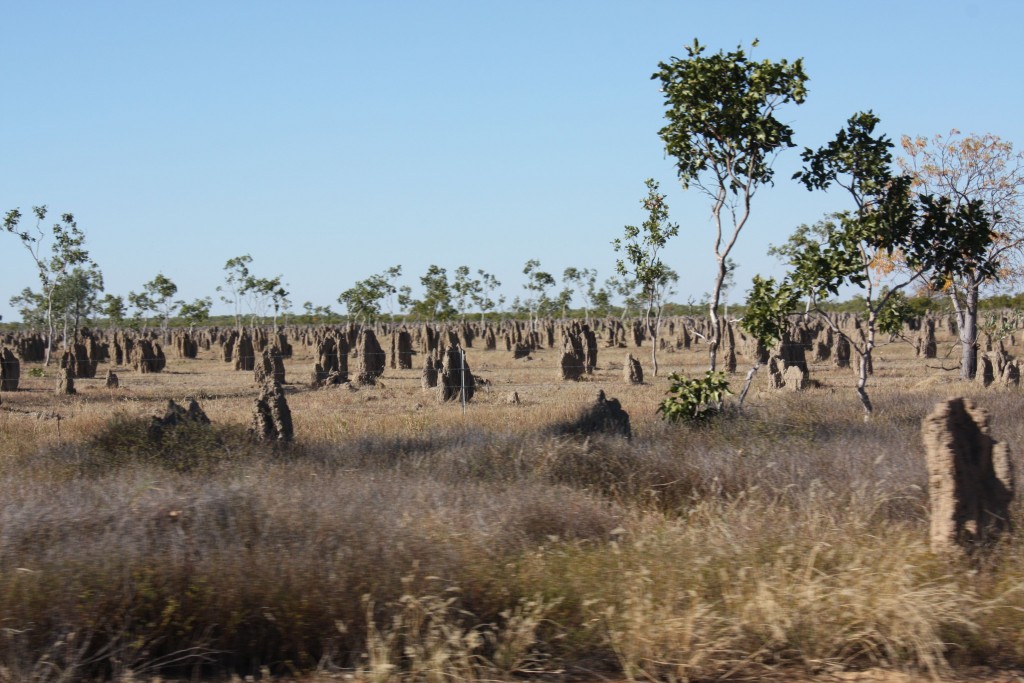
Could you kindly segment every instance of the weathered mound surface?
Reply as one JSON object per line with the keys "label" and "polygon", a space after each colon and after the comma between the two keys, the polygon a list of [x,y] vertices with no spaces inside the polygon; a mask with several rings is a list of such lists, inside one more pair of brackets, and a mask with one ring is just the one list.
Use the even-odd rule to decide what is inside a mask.
{"label": "weathered mound surface", "polygon": [[602,389],[598,393],[595,403],[581,411],[580,415],[574,420],[556,425],[554,432],[561,435],[580,435],[584,436],[600,433],[616,435],[631,439],[631,427],[628,413],[622,408],[620,402],[615,398],[608,399]]}
{"label": "weathered mound surface", "polygon": [[12,351],[5,346],[0,349],[0,391],[17,391],[20,380],[20,361]]}
{"label": "weathered mound surface", "polygon": [[163,417],[154,416],[151,421],[148,432],[151,439],[158,441],[162,439],[167,430],[173,429],[183,424],[204,425],[210,425],[209,418],[194,399],[189,399],[187,407],[183,407],[172,400],[169,400]]}
{"label": "weathered mound surface", "polygon": [[291,413],[281,386],[276,383],[268,382],[262,386],[261,391],[254,403],[254,409],[252,425],[250,431],[258,441],[287,442],[292,440],[294,433]]}
{"label": "weathered mound surface", "polygon": [[462,400],[464,388],[465,402],[470,401],[473,397],[475,389],[475,379],[465,359],[465,354],[459,346],[449,346],[443,353],[443,362],[437,377],[437,397],[440,402]]}
{"label": "weathered mound surface", "polygon": [[958,398],[937,404],[935,410],[923,420],[922,429],[929,479],[929,493],[931,513],[930,538],[932,549],[937,552],[972,550],[989,544],[1002,534],[1011,530],[1009,508],[1014,492],[1013,468],[1008,445],[993,440],[989,432],[988,414],[968,399]]}

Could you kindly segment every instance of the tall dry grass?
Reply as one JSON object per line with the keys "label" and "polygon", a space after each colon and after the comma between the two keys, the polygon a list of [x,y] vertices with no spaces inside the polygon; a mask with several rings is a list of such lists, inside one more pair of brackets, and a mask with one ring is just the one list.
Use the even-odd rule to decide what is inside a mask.
{"label": "tall dry grass", "polygon": [[[940,674],[973,661],[1024,664],[1024,543],[1010,539],[981,564],[935,557],[927,549],[927,484],[919,436],[920,420],[940,397],[967,392],[991,411],[994,434],[1020,452],[1024,398],[1018,391],[985,391],[900,373],[877,377],[876,417],[867,424],[843,373],[821,369],[822,387],[799,395],[755,390],[746,413],[697,428],[664,425],[652,415],[660,385],[618,389],[608,374],[571,387],[547,386],[540,354],[535,383],[521,406],[508,406],[496,385],[477,397],[464,418],[456,406],[437,406],[397,373],[375,388],[312,391],[295,384],[287,388],[299,436],[288,450],[251,443],[245,432],[252,386],[208,360],[209,388],[198,369],[110,392],[84,382],[80,396],[54,401],[43,384],[6,396],[0,419],[0,680],[75,680],[88,677],[212,675],[345,671],[375,682],[477,680],[542,674],[668,680],[757,677],[800,669],[811,673],[876,665]],[[574,414],[602,386],[621,399],[634,418],[634,439],[553,437],[549,425]],[[159,445],[146,439],[146,425],[167,399],[199,394],[214,426],[181,430]],[[493,378],[520,371],[491,359]]]}

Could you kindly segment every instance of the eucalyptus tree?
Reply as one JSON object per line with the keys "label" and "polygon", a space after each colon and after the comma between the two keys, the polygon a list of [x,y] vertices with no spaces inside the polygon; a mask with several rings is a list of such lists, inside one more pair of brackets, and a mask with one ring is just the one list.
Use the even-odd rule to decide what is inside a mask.
{"label": "eucalyptus tree", "polygon": [[[751,335],[757,342],[760,349],[768,349],[781,341],[790,324],[789,315],[800,299],[801,293],[792,283],[786,280],[778,282],[773,278],[765,279],[755,275],[747,298],[743,317],[738,321],[739,326]],[[762,363],[762,354],[755,352],[754,361],[745,379],[744,385],[738,397],[738,408],[741,409],[753,380]]]}
{"label": "eucalyptus tree", "polygon": [[[33,207],[32,211],[37,221],[32,231],[21,229],[22,214],[18,208],[6,212],[3,225],[5,231],[18,237],[35,264],[41,287],[41,296],[46,305],[45,319],[46,329],[46,343],[44,364],[49,365],[54,343],[54,300],[57,289],[66,279],[76,266],[89,265],[95,267],[85,246],[85,234],[78,226],[72,213],[62,213],[60,219],[47,229],[43,225],[48,214],[48,208],[44,205]],[[50,240],[48,249],[43,247]]]}
{"label": "eucalyptus tree", "polygon": [[178,314],[189,326],[190,332],[197,325],[205,323],[209,318],[213,303],[211,297],[195,298],[192,302],[180,302]]}
{"label": "eucalyptus tree", "polygon": [[106,293],[99,303],[100,307],[100,313],[107,319],[109,327],[112,329],[119,326],[124,320],[126,312],[126,306],[123,296]]}
{"label": "eucalyptus tree", "polygon": [[741,46],[730,52],[705,54],[706,48],[696,40],[686,49],[687,56],[660,63],[652,78],[661,81],[667,123],[659,132],[668,154],[675,158],[678,177],[683,189],[696,188],[710,200],[714,233],[713,252],[717,267],[708,306],[711,319],[712,337],[709,341],[710,368],[715,371],[720,338],[718,314],[723,286],[728,274],[727,260],[750,217],[753,198],[760,188],[774,181],[773,161],[781,151],[794,146],[791,127],[777,117],[780,108],[790,103],[801,104],[806,96],[806,76],[801,58],[793,62],[750,59]]}
{"label": "eucalyptus tree", "polygon": [[[830,143],[816,150],[806,149],[802,156],[806,166],[795,175],[809,190],[827,190],[834,186],[844,189],[853,201],[854,208],[834,214],[811,229],[798,230],[788,247],[792,284],[809,297],[811,311],[824,319],[836,332],[846,337],[859,359],[857,391],[867,418],[874,411],[866,389],[878,332],[893,333],[902,328],[903,289],[929,277],[947,278],[956,273],[971,272],[985,278],[996,277],[995,265],[981,258],[992,241],[991,218],[979,200],[955,204],[948,198],[912,194],[910,177],[892,173],[891,140],[874,132],[879,119],[870,112],[854,114]],[[864,328],[856,336],[847,335],[817,303],[851,285],[862,289]],[[897,273],[887,266],[898,259],[905,267]]]}
{"label": "eucalyptus tree", "polygon": [[483,287],[481,280],[472,277],[469,266],[463,265],[455,268],[452,286],[454,295],[453,301],[460,318],[464,320],[469,306],[474,301],[480,297]]}
{"label": "eucalyptus tree", "polygon": [[505,297],[500,294],[493,298],[495,294],[502,284],[495,275],[489,273],[482,269],[477,269],[479,287],[475,289],[470,295],[473,303],[479,310],[481,314],[481,322],[484,322],[486,314],[491,311],[501,307],[505,301]]}
{"label": "eucalyptus tree", "polygon": [[302,305],[304,313],[302,317],[302,321],[307,324],[322,324],[332,322],[337,315],[329,306],[315,305],[310,301],[306,301]]}
{"label": "eucalyptus tree", "polygon": [[611,292],[606,284],[599,287],[595,285],[594,289],[589,293],[592,309],[595,316],[602,317],[610,315],[612,310]]}
{"label": "eucalyptus tree", "polygon": [[268,306],[273,310],[272,324],[276,329],[278,315],[291,304],[288,298],[290,292],[286,289],[287,283],[282,283],[282,276],[278,275],[272,278],[258,278],[250,275],[245,282],[243,292],[250,311],[250,325],[255,326],[258,320],[265,318]]}
{"label": "eucalyptus tree", "polygon": [[645,183],[648,193],[641,203],[649,215],[640,227],[625,225],[623,238],[617,238],[612,242],[615,252],[624,252],[625,258],[616,260],[616,269],[620,276],[627,279],[631,278],[639,285],[645,306],[645,327],[654,334],[654,341],[651,345],[651,356],[654,376],[658,375],[657,340],[660,330],[662,305],[658,305],[656,320],[652,327],[651,317],[660,296],[678,275],[662,262],[660,255],[669,239],[678,235],[679,225],[668,221],[669,209],[664,196],[659,191],[659,185],[654,179],[647,179]]}
{"label": "eucalyptus tree", "polygon": [[408,310],[413,314],[424,320],[449,320],[457,316],[459,312],[452,303],[452,289],[449,282],[446,268],[431,264],[425,273],[419,278],[423,291],[422,298],[414,298],[411,287],[406,285],[399,288],[398,303],[403,310]]}
{"label": "eucalyptus tree", "polygon": [[[899,160],[901,168],[911,176],[914,189],[924,193],[948,198],[955,208],[972,201],[980,201],[991,218],[993,237],[981,259],[981,263],[990,264],[1003,282],[1020,282],[1024,277],[1024,218],[1022,203],[1024,196],[1024,152],[1014,152],[1013,144],[994,135],[963,135],[955,129],[945,136],[938,135],[931,139],[903,137],[901,141],[905,156]],[[960,377],[964,380],[973,379],[977,368],[978,310],[982,288],[992,282],[987,269],[974,267],[953,273],[930,284],[932,289],[947,293],[955,312],[961,349]]]}
{"label": "eucalyptus tree", "polygon": [[100,296],[104,288],[103,276],[98,267],[91,263],[88,267],[75,267],[55,290],[55,310],[59,311],[63,321],[64,339],[68,338],[70,326],[72,336],[76,339],[82,322],[102,310]]}
{"label": "eucalyptus tree", "polygon": [[241,321],[243,301],[247,283],[250,277],[249,265],[253,262],[250,254],[244,254],[227,260],[223,268],[225,275],[224,285],[216,287],[216,291],[220,293],[221,301],[232,306],[236,328],[241,329]]}
{"label": "eucalyptus tree", "polygon": [[622,303],[621,320],[625,320],[628,316],[630,309],[639,304],[637,297],[637,282],[626,277],[620,278],[613,276],[606,279],[599,295],[600,299],[604,301],[610,310],[613,297],[621,297]]}
{"label": "eucalyptus tree", "polygon": [[28,287],[24,287],[21,293],[10,297],[9,302],[12,308],[18,311],[22,324],[33,330],[46,328],[46,319],[47,305],[45,297]]}
{"label": "eucalyptus tree", "polygon": [[574,296],[578,295],[582,302],[584,309],[584,320],[589,322],[591,310],[594,306],[594,298],[597,291],[596,283],[597,277],[597,269],[568,267],[563,270],[562,281]]}
{"label": "eucalyptus tree", "polygon": [[381,313],[383,300],[399,292],[394,281],[401,273],[401,266],[395,266],[380,274],[375,274],[357,282],[339,295],[338,302],[346,306],[350,318],[360,322],[372,323],[376,321]]}
{"label": "eucalyptus tree", "polygon": [[551,312],[552,304],[548,292],[557,284],[553,275],[540,269],[541,263],[536,259],[530,259],[525,264],[522,272],[528,278],[522,287],[533,295],[524,300],[523,305],[528,309],[531,319],[531,325],[535,325],[539,316]]}
{"label": "eucalyptus tree", "polygon": [[162,273],[158,273],[154,278],[143,285],[143,291],[139,293],[130,292],[128,296],[130,302],[142,313],[151,312],[157,314],[161,321],[161,331],[166,335],[170,319],[182,302],[173,300],[179,288],[173,281]]}
{"label": "eucalyptus tree", "polygon": [[77,338],[78,331],[83,321],[101,310],[101,304],[99,296],[103,290],[103,277],[98,268],[93,265],[86,268],[76,267],[69,272],[54,289],[50,300],[43,294],[35,292],[30,288],[26,288],[18,295],[11,297],[10,302],[19,312],[24,323],[34,328],[45,328],[48,312],[54,319],[62,322],[64,339]]}
{"label": "eucalyptus tree", "polygon": [[273,323],[276,327],[278,314],[290,306],[289,295],[281,274],[271,278],[261,278],[254,275],[250,269],[253,260],[249,253],[229,259],[224,266],[225,277],[224,284],[215,288],[223,302],[232,306],[236,327],[241,329],[243,304],[250,310],[250,325],[255,326],[258,318],[264,318],[268,307],[273,309]]}

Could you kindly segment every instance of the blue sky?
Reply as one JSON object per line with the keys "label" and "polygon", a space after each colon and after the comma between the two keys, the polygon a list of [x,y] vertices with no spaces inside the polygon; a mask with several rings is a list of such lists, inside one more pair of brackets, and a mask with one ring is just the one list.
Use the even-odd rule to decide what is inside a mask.
{"label": "blue sky", "polygon": [[[343,310],[336,297],[352,283],[399,263],[413,289],[429,266],[482,268],[498,276],[508,299],[523,294],[523,263],[532,258],[558,277],[566,266],[597,268],[601,280],[615,271],[611,241],[643,219],[644,178],[659,179],[681,233],[663,255],[681,276],[677,300],[697,299],[711,287],[711,229],[707,203],[698,193],[681,191],[658,135],[664,107],[652,71],[697,38],[715,52],[759,39],[756,58],[803,58],[809,78],[807,103],[783,111],[800,147],[778,158],[776,187],[762,189],[736,251],[738,290],[744,290],[752,275],[781,272],[766,247],[784,241],[794,227],[846,206],[841,197],[811,194],[788,179],[799,164],[799,148],[824,144],[855,111],[873,109],[887,134],[990,133],[1024,146],[1019,49],[1024,3],[1014,0],[815,2],[689,1],[304,2],[8,2],[0,11],[4,37],[0,44],[0,210],[46,204],[53,213],[74,212],[111,293],[126,295],[161,271],[177,283],[183,300],[215,294],[227,259],[249,253],[257,276],[283,275],[296,310],[305,300]],[[0,314],[6,322],[18,317],[7,300],[26,286],[38,287],[32,264],[15,237],[0,234]]]}

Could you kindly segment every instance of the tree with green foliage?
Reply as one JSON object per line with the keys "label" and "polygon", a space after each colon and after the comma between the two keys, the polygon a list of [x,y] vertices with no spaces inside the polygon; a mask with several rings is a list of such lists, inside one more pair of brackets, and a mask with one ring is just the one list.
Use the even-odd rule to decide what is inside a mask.
{"label": "tree with green foliage", "polygon": [[[948,197],[912,196],[910,177],[892,174],[892,144],[886,136],[873,133],[879,119],[870,112],[854,114],[831,142],[817,150],[806,149],[803,154],[804,168],[794,176],[810,190],[827,190],[834,185],[847,191],[855,208],[838,213],[811,229],[800,230],[785,251],[790,254],[791,282],[810,298],[811,311],[824,319],[836,333],[846,336],[859,359],[857,392],[868,418],[874,410],[866,389],[878,332],[893,334],[902,329],[903,289],[928,277],[946,277],[966,270],[983,269],[985,277],[996,277],[994,266],[981,259],[992,239],[990,218],[979,200],[954,206]],[[847,285],[861,288],[864,295],[863,326],[857,338],[846,335],[818,303]],[[899,259],[906,267],[896,274],[890,265]],[[888,280],[882,288],[880,278]]]}
{"label": "tree with green foliage", "polygon": [[[993,135],[962,135],[954,129],[948,136],[936,136],[932,139],[902,137],[902,144],[906,157],[899,160],[901,168],[912,177],[914,191],[949,199],[954,208],[972,201],[980,201],[990,217],[994,236],[981,260],[993,266],[1003,282],[1024,280],[1024,217],[1022,213],[1024,193],[1024,152],[1014,152],[1013,144]],[[972,267],[929,283],[931,289],[947,294],[955,312],[961,349],[961,380],[973,379],[977,366],[979,318],[978,312],[982,288],[993,283],[986,275],[987,269]]]}
{"label": "tree with green foliage", "polygon": [[[54,344],[54,300],[57,289],[68,277],[72,270],[77,266],[89,264],[95,267],[85,247],[85,233],[80,229],[71,213],[62,214],[59,222],[55,222],[47,231],[43,226],[49,211],[45,205],[33,207],[36,223],[33,231],[22,230],[20,226],[22,215],[19,209],[11,209],[4,217],[4,230],[18,237],[36,265],[41,287],[41,295],[46,304],[45,322],[46,326],[46,344],[44,365],[49,364]],[[49,237],[51,241],[48,252],[43,248]]]}
{"label": "tree with green foliage", "polygon": [[324,324],[332,322],[335,318],[336,314],[329,306],[315,305],[311,301],[307,301],[302,304],[304,314],[301,321],[307,324]]}
{"label": "tree with green foliage", "polygon": [[124,298],[121,296],[108,293],[99,302],[100,307],[99,312],[108,320],[108,324],[111,329],[118,327],[124,320],[126,309]]}
{"label": "tree with green foliage", "polygon": [[545,271],[540,270],[541,262],[536,259],[530,259],[525,264],[522,272],[528,278],[522,288],[534,294],[525,299],[523,304],[529,312],[531,322],[531,326],[535,326],[538,318],[542,315],[552,315],[553,309],[557,311],[557,304],[552,304],[548,291],[557,284],[554,276]]}
{"label": "tree with green foliage", "polygon": [[289,292],[285,289],[286,283],[283,284],[281,274],[272,278],[259,278],[249,275],[242,291],[248,304],[250,312],[250,323],[253,327],[265,318],[268,307],[273,311],[272,324],[276,330],[278,316],[290,303],[288,299]]}
{"label": "tree with green foliage", "polygon": [[703,423],[719,415],[722,411],[725,398],[732,393],[724,373],[708,370],[703,378],[689,378],[680,373],[669,374],[670,387],[667,392],[668,396],[659,404],[657,411],[665,420],[672,422]]}
{"label": "tree with green foliage", "polygon": [[87,267],[75,267],[55,290],[55,310],[60,312],[64,329],[64,338],[68,339],[69,327],[72,331],[71,336],[77,340],[82,321],[100,311],[100,296],[104,288],[103,276],[96,264],[91,264]]}
{"label": "tree with green foliage", "polygon": [[679,225],[669,221],[669,208],[665,200],[666,196],[659,193],[659,184],[650,178],[645,181],[648,193],[641,203],[649,215],[640,227],[626,225],[624,229],[624,237],[616,239],[612,242],[615,252],[624,252],[626,259],[618,259],[616,263],[617,272],[624,278],[631,278],[639,285],[645,308],[645,328],[653,334],[656,343],[651,343],[651,356],[654,376],[658,376],[657,347],[656,340],[660,332],[662,306],[658,304],[656,320],[652,325],[651,317],[660,294],[670,285],[673,275],[677,281],[679,276],[661,261],[660,254],[670,239],[678,235]]}
{"label": "tree with green foliage", "polygon": [[580,296],[584,309],[584,320],[589,323],[591,310],[594,306],[594,299],[597,292],[596,282],[597,276],[597,269],[568,267],[563,270],[562,282],[570,292],[571,297]]}
{"label": "tree with green foliage", "polygon": [[469,266],[463,265],[455,268],[452,286],[454,295],[453,300],[460,319],[464,320],[469,306],[473,301],[479,298],[483,290],[482,280],[471,277],[471,272]]}
{"label": "tree with green foliage", "polygon": [[47,302],[44,296],[26,286],[21,293],[10,298],[9,303],[19,314],[23,323],[31,329],[45,329],[46,323]]}
{"label": "tree with green foliage", "polygon": [[241,329],[241,322],[243,299],[246,288],[246,284],[250,276],[249,266],[252,262],[252,256],[247,254],[227,259],[223,269],[225,273],[225,285],[216,287],[216,291],[221,293],[220,297],[223,302],[232,306],[236,328]]}
{"label": "tree with green foliage", "polygon": [[189,325],[190,332],[197,325],[205,323],[209,318],[213,303],[210,297],[196,298],[191,302],[180,302],[180,307],[177,314]]}
{"label": "tree with green foliage", "polygon": [[33,327],[45,327],[48,310],[54,319],[62,321],[64,340],[76,339],[83,320],[87,319],[101,309],[99,296],[103,289],[103,278],[98,268],[93,264],[86,268],[76,267],[55,287],[50,302],[44,295],[25,288],[20,295],[10,298],[11,305],[18,309],[24,322]]}
{"label": "tree with green foliage", "polygon": [[660,80],[668,122],[659,132],[669,155],[675,158],[678,177],[684,189],[696,188],[710,199],[714,231],[713,253],[717,263],[716,275],[708,306],[711,319],[712,337],[709,341],[710,369],[715,370],[720,342],[718,315],[723,286],[728,274],[727,260],[750,217],[753,197],[761,187],[771,184],[774,177],[773,162],[780,151],[794,146],[791,127],[776,116],[780,108],[790,103],[801,104],[806,96],[806,77],[801,58],[793,62],[750,59],[742,48],[710,55],[696,39],[684,59],[674,58],[661,63],[652,78]]}
{"label": "tree with green foliage", "polygon": [[374,323],[381,314],[383,300],[399,292],[394,282],[401,273],[401,266],[396,266],[378,274],[372,275],[365,279],[357,282],[350,288],[341,293],[338,298],[338,302],[346,306],[350,319],[363,323]]}
{"label": "tree with green foliage", "polygon": [[594,288],[588,293],[593,313],[596,317],[604,317],[610,315],[612,311],[612,295],[606,283],[599,287],[595,284]]}
{"label": "tree with green foliage", "polygon": [[497,290],[501,287],[501,283],[496,276],[487,272],[482,269],[478,269],[477,272],[479,279],[480,287],[470,294],[473,303],[479,310],[481,314],[481,322],[484,322],[487,313],[500,307],[505,303],[505,296],[499,295],[495,298],[492,298]]}
{"label": "tree with green foliage", "polygon": [[128,296],[129,301],[138,311],[140,316],[146,313],[155,313],[161,320],[161,331],[166,335],[170,319],[182,302],[173,300],[178,290],[177,285],[162,273],[158,273],[151,281],[144,283],[142,293],[130,292]]}
{"label": "tree with green foliage", "polygon": [[601,291],[604,293],[610,310],[613,297],[619,297],[622,301],[622,307],[620,319],[625,320],[628,316],[631,308],[640,306],[637,293],[637,282],[626,277],[620,278],[613,276],[606,279]]}
{"label": "tree with green foliage", "polygon": [[402,274],[402,265],[396,265],[383,270],[382,277],[388,282],[387,293],[384,298],[384,307],[389,317],[393,319],[395,314],[395,297],[399,290],[398,286],[398,282]]}
{"label": "tree with green foliage", "polygon": [[742,410],[743,403],[758,369],[762,364],[761,349],[767,350],[780,342],[789,326],[789,315],[799,302],[801,292],[786,280],[777,283],[774,278],[764,279],[757,275],[753,279],[752,287],[747,298],[743,317],[738,322],[739,326],[756,340],[758,348],[754,358],[754,362],[745,379],[744,385],[738,398],[738,409]]}
{"label": "tree with green foliage", "polygon": [[254,275],[250,269],[253,259],[248,253],[228,260],[224,265],[225,277],[224,285],[218,286],[216,291],[221,293],[220,300],[232,306],[236,328],[241,329],[243,304],[249,309],[251,326],[255,327],[257,320],[265,317],[268,306],[273,310],[273,326],[277,326],[277,318],[281,311],[289,308],[291,303],[288,299],[289,292],[284,288],[288,285],[282,282],[282,276],[278,275],[272,278],[261,278]]}
{"label": "tree with green foliage", "polygon": [[566,286],[555,296],[551,303],[551,309],[559,311],[559,316],[563,319],[569,319],[571,311],[571,305],[573,297],[573,288]]}
{"label": "tree with green foliage", "polygon": [[432,264],[428,268],[425,274],[419,278],[423,289],[423,297],[415,300],[412,296],[412,290],[407,286],[400,288],[399,303],[403,308],[410,310],[413,314],[426,321],[445,321],[456,317],[459,313],[452,302],[452,290],[449,283],[446,269]]}
{"label": "tree with green foliage", "polygon": [[127,304],[133,309],[131,318],[128,325],[134,329],[141,329],[146,319],[146,316],[152,312],[153,306],[145,292],[139,293],[130,291],[127,297]]}

